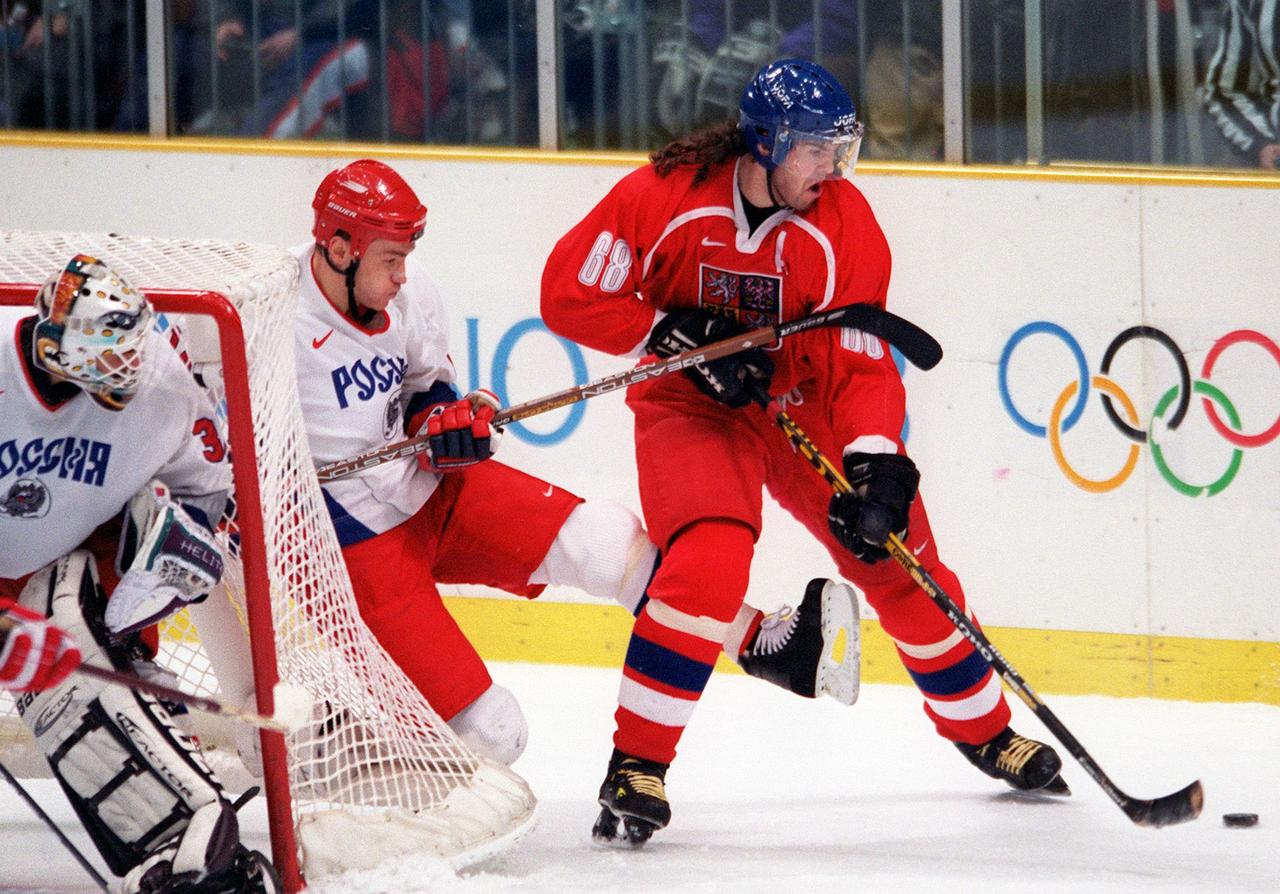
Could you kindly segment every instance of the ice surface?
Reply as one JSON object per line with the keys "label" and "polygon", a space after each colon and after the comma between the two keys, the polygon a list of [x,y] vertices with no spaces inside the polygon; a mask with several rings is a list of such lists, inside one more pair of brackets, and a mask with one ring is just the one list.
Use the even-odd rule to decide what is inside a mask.
{"label": "ice surface", "polygon": [[[567,894],[574,892],[954,891],[1001,892],[1197,891],[1268,892],[1280,891],[1280,708],[1253,704],[1213,704],[1041,695],[1119,786],[1134,797],[1159,797],[1200,777],[1207,793],[1204,815],[1195,823],[1159,830],[1136,828],[1069,757],[1063,772],[1075,794],[1063,800],[1026,801],[981,775],[934,734],[913,688],[868,684],[852,708],[800,699],[754,679],[716,675],[693,720],[667,781],[674,821],[638,853],[592,846],[588,835],[608,754],[619,674],[610,670],[496,663],[494,678],[517,693],[531,727],[528,750],[516,766],[540,796],[541,823],[514,851],[458,877],[432,861],[322,888],[323,894],[347,891]],[[92,892],[95,887],[15,794],[0,786],[0,891]],[[33,780],[28,787],[83,849],[90,846],[54,784]],[[259,799],[241,814],[251,842],[266,849],[265,812]],[[1034,738],[1048,735],[1029,712],[1013,697],[1014,728]],[[1252,829],[1223,828],[1222,813],[1259,812],[1262,821]]]}

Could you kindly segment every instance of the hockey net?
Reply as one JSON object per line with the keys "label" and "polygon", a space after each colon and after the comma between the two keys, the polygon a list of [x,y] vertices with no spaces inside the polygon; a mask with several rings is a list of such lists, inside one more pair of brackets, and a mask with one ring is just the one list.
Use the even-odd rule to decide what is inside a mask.
{"label": "hockey net", "polygon": [[[235,473],[234,505],[218,532],[228,561],[222,590],[208,600],[233,610],[232,635],[201,636],[196,612],[184,612],[162,626],[158,664],[177,677],[181,689],[234,701],[256,693],[258,711],[271,712],[271,687],[277,679],[305,688],[315,701],[312,724],[286,736],[263,735],[262,761],[274,860],[290,890],[327,873],[370,868],[405,854],[436,855],[459,867],[497,853],[531,827],[536,800],[520,776],[471,752],[436,714],[361,622],[318,484],[304,431],[294,376],[293,328],[299,273],[294,258],[283,250],[250,244],[65,233],[0,232],[0,305],[29,305],[39,284],[79,252],[99,257],[148,295],[161,313],[157,323],[214,398]],[[41,766],[28,752],[34,751],[11,698],[0,693],[0,759],[12,767]],[[235,755],[232,733],[206,721],[196,730],[203,747]],[[253,667],[250,675],[241,656],[246,629],[252,642]]]}

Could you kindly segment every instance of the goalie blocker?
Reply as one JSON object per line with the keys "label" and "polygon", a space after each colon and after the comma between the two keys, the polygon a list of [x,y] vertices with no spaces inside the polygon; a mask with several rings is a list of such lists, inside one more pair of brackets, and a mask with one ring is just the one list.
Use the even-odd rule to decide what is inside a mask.
{"label": "goalie blocker", "polygon": [[[175,727],[167,709],[149,695],[74,674],[54,688],[21,696],[17,709],[88,834],[112,872],[123,878],[117,889],[128,894],[218,894],[234,892],[273,894],[282,888],[277,875],[265,856],[240,845],[237,817],[218,780],[190,739]],[[105,599],[90,552],[76,551],[36,572],[21,591],[21,604],[52,619],[80,644],[87,662],[125,669],[131,667],[130,648],[109,638],[103,617]]]}

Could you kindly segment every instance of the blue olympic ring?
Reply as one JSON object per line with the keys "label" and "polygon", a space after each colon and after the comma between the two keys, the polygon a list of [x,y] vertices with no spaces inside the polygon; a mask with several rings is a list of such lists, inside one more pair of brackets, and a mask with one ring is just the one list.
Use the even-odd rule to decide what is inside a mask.
{"label": "blue olympic ring", "polygon": [[1041,438],[1047,437],[1047,426],[1037,425],[1026,418],[1014,406],[1008,385],[1008,373],[1009,361],[1016,347],[1030,335],[1041,333],[1055,336],[1064,342],[1075,358],[1079,373],[1080,389],[1074,406],[1063,422],[1062,431],[1068,431],[1079,421],[1085,409],[1090,385],[1090,378],[1087,362],[1081,347],[1075,338],[1062,326],[1046,321],[1036,321],[1024,325],[1011,336],[1001,355],[998,371],[1000,396],[1005,409],[1016,424],[1029,434]]}

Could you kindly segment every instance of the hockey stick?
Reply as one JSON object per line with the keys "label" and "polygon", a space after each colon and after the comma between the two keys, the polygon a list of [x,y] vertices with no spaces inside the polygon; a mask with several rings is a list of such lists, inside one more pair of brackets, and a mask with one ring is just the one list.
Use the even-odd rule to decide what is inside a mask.
{"label": "hockey stick", "polygon": [[180,703],[205,712],[218,715],[262,729],[288,734],[304,726],[310,719],[312,697],[298,686],[278,681],[273,690],[274,713],[270,716],[232,707],[216,699],[192,694],[130,674],[82,662],[74,671],[83,674],[147,693],[160,699]]}
{"label": "hockey stick", "polygon": [[54,834],[101,890],[105,892],[111,891],[105,878],[96,871],[77,847],[71,842],[57,825],[2,763],[0,763],[0,772],[8,782],[39,818]]}
{"label": "hockey stick", "polygon": [[[963,611],[932,577],[896,534],[890,533],[884,547],[921,589],[948,618],[955,627],[999,674],[1004,681],[1036,715],[1101,788],[1121,809],[1131,821],[1140,826],[1161,827],[1193,820],[1199,816],[1203,806],[1203,787],[1198,779],[1175,793],[1149,800],[1133,798],[1118,788],[1080,743],[982,632],[970,622]],[[849,493],[853,490],[842,473],[820,450],[795,422],[785,410],[778,409],[775,421],[798,451],[838,493]]]}
{"label": "hockey stick", "polygon": [[[164,700],[179,703],[210,713],[219,715],[260,728],[288,734],[309,722],[312,699],[309,693],[294,685],[278,682],[273,691],[273,702],[277,707],[273,715],[267,716],[246,710],[238,709],[212,698],[192,694],[127,673],[82,662],[72,671],[143,692]],[[17,625],[9,618],[0,614],[0,631],[8,631]]]}
{"label": "hockey stick", "polygon": [[[647,363],[499,411],[490,424],[500,426],[559,408],[751,348],[769,344],[781,338],[814,328],[834,326],[854,328],[887,341],[915,365],[928,370],[940,362],[942,350],[938,342],[918,326],[875,305],[855,304],[834,308],[773,326],[765,326],[689,352]],[[427,451],[427,436],[419,435],[317,468],[317,477],[322,482],[332,481],[387,462]]]}

